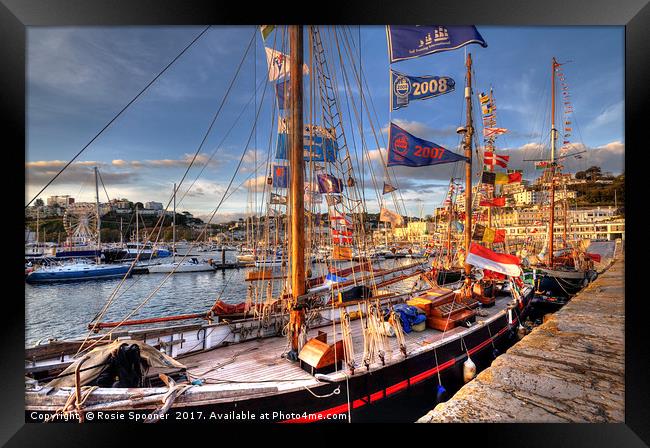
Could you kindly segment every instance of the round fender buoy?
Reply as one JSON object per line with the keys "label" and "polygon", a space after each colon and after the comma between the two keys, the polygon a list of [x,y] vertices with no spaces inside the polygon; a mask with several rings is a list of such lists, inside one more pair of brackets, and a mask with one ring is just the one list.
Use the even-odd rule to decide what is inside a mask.
{"label": "round fender buoy", "polygon": [[440,403],[446,400],[446,389],[440,383],[437,388],[436,401],[438,403]]}
{"label": "round fender buoy", "polygon": [[527,333],[527,331],[525,327],[520,324],[517,329],[517,335],[519,339],[522,339]]}
{"label": "round fender buoy", "polygon": [[470,381],[475,377],[476,373],[476,366],[473,362],[469,356],[466,361],[463,364],[463,374],[464,382],[466,383]]}

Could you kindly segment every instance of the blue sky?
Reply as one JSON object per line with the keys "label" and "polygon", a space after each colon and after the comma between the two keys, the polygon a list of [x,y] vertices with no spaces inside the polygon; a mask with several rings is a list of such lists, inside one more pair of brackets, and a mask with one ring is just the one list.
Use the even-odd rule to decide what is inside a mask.
{"label": "blue sky", "polygon": [[[358,46],[361,39],[361,66],[369,87],[363,94],[371,97],[378,117],[373,122],[377,132],[384,132],[391,120],[418,136],[455,150],[459,147],[455,129],[464,122],[463,109],[464,60],[465,50],[473,54],[476,93],[494,88],[498,125],[510,131],[496,141],[500,152],[511,156],[510,166],[534,175],[534,166],[521,160],[541,157],[548,145],[551,57],[570,62],[563,66],[574,107],[572,150],[587,150],[582,159],[566,159],[566,171],[582,170],[594,164],[616,173],[624,171],[624,29],[620,27],[503,27],[477,26],[489,47],[472,46],[392,64],[395,70],[412,75],[450,76],[456,80],[456,91],[436,98],[411,103],[408,107],[389,112],[389,65],[384,27],[349,27],[355,49],[354,64],[359,65]],[[266,62],[261,34],[252,27],[214,26],[99,138],[94,142],[70,168],[41,195],[70,194],[80,200],[93,200],[92,166],[98,165],[110,197],[126,197],[135,201],[168,201],[173,182],[179,182],[222,100],[253,34],[255,40],[210,135],[180,191],[186,191],[214,150],[219,148],[179,207],[201,216],[208,215],[218,203],[242,155],[252,131],[252,137],[233,188],[264,173],[254,171],[254,163],[266,159],[276,128],[271,125],[274,113],[271,83],[265,82]],[[28,28],[27,77],[27,102],[26,201],[30,198],[199,32],[203,27],[168,27],[46,28]],[[461,167],[395,168],[405,205],[411,214],[430,213],[443,198],[450,175],[460,173]],[[352,111],[360,103],[355,84],[347,96],[336,57],[330,62],[339,72],[339,92],[351,150],[361,152],[359,126]],[[248,193],[241,187],[224,203],[216,220],[240,217],[246,210]],[[363,122],[365,145],[377,165],[377,144],[364,109]],[[281,32],[275,31],[266,42],[280,48]],[[253,133],[254,104],[261,105],[260,117]],[[376,199],[368,204],[369,211],[377,210]],[[385,136],[378,136],[379,146],[384,147]],[[376,198],[375,193],[367,189],[366,198]]]}

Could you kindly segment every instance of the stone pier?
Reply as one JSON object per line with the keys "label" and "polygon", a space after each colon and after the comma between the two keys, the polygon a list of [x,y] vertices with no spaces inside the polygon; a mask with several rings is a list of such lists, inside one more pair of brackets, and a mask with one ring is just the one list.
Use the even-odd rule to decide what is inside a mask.
{"label": "stone pier", "polygon": [[620,253],[611,266],[594,282],[577,295],[557,313],[547,316],[545,322],[495,360],[492,365],[463,387],[448,401],[437,406],[417,421],[421,423],[459,422],[624,422],[624,362],[625,350],[624,327],[625,323],[624,304],[624,257]]}

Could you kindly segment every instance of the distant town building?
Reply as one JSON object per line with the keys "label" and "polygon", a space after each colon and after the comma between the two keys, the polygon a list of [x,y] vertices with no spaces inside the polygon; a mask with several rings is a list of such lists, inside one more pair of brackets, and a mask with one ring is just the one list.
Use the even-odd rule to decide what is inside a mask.
{"label": "distant town building", "polygon": [[151,201],[150,202],[146,202],[144,205],[145,209],[152,210],[163,210],[163,204],[159,202],[155,202]]}
{"label": "distant town building", "polygon": [[74,204],[75,200],[74,198],[67,195],[63,196],[50,196],[47,200],[47,205],[51,207],[57,206],[65,208],[70,205]]}

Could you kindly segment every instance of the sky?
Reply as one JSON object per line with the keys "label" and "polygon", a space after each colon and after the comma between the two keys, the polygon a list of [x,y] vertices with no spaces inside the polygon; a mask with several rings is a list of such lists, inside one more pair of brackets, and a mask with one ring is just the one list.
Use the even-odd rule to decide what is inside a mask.
{"label": "sky", "polygon": [[[346,87],[331,32],[322,32],[334,74],[350,152],[360,157],[364,146],[381,187],[382,169],[379,157],[384,156],[388,125],[392,121],[417,136],[458,152],[460,142],[455,130],[464,123],[465,52],[472,54],[475,94],[493,88],[497,109],[497,125],[509,130],[497,140],[497,152],[511,157],[509,168],[523,169],[525,179],[535,177],[534,163],[523,160],[547,157],[549,144],[551,59],[554,55],[561,63],[571,95],[573,131],[569,153],[584,151],[581,159],[564,158],[564,171],[573,172],[597,165],[616,174],[624,172],[624,28],[611,26],[591,27],[501,27],[476,25],[488,46],[475,45],[392,64],[394,70],[414,76],[451,76],[456,82],[456,91],[435,98],[411,102],[408,107],[389,111],[389,65],[385,26],[349,26],[346,31],[354,57],[347,59],[341,35],[341,49],[351,86]],[[281,49],[282,32],[277,29],[264,42],[258,29],[252,26],[213,26],[190,48],[38,197],[69,194],[79,201],[95,201],[93,167],[97,165],[106,189],[100,188],[102,200],[125,197],[133,201],[169,203],[174,183],[180,183],[194,153],[200,154],[179,188],[178,209],[207,219],[227,194],[212,223],[244,217],[251,195],[245,185],[262,185],[264,166],[277,133],[272,84],[266,80],[265,45]],[[29,200],[202,30],[201,26],[150,27],[29,27],[27,43],[27,129],[25,202]],[[462,174],[461,163],[419,168],[396,167],[391,171],[399,183],[401,197],[410,215],[431,214],[445,197],[450,177]],[[363,180],[370,213],[379,210],[367,164],[358,174]],[[362,90],[370,112],[362,108],[356,81],[352,81],[352,64],[363,73],[367,87]],[[361,109],[361,119],[353,111]]]}

